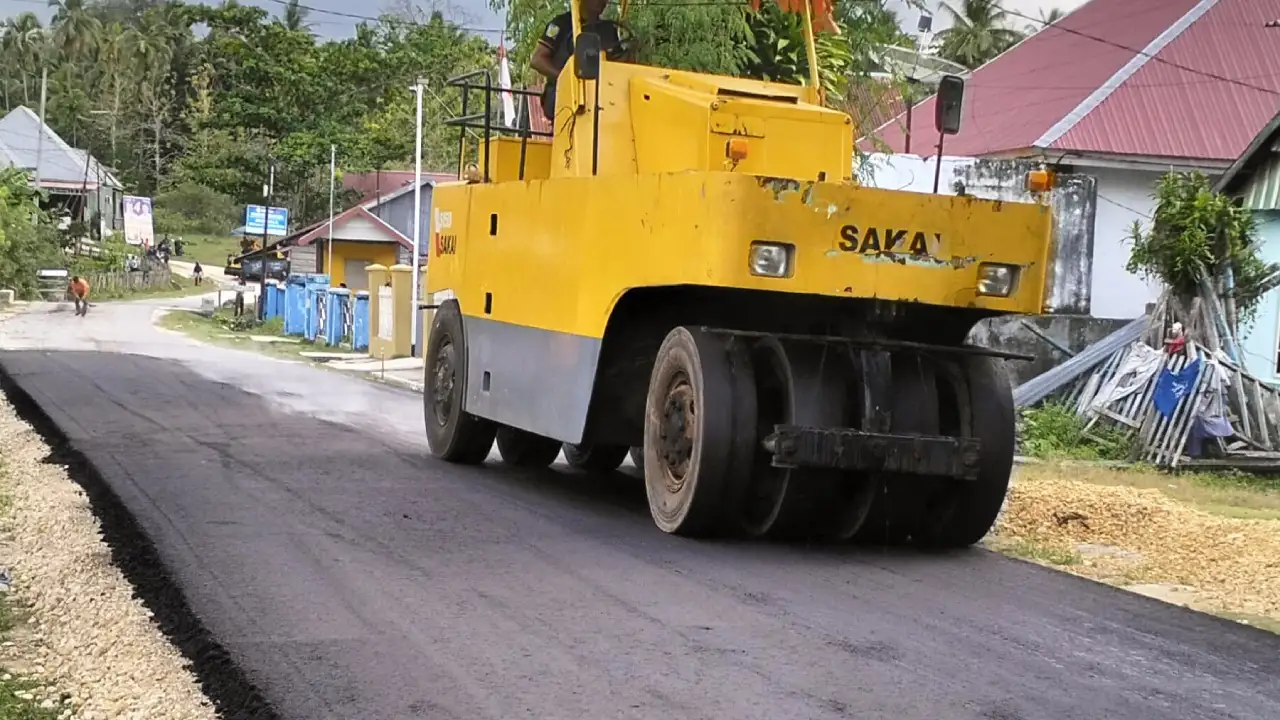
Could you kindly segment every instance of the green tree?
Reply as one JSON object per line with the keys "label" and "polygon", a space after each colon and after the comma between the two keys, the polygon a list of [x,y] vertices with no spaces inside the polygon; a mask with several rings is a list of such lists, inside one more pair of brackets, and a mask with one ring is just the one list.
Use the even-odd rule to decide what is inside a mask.
{"label": "green tree", "polygon": [[[1156,207],[1151,228],[1145,231],[1136,221],[1129,234],[1133,245],[1127,270],[1160,280],[1182,299],[1185,307],[1191,298],[1200,294],[1202,278],[1233,303],[1242,325],[1250,322],[1263,295],[1280,284],[1280,264],[1263,262],[1260,254],[1261,246],[1250,210],[1235,205],[1230,197],[1214,192],[1208,177],[1198,171],[1189,173],[1170,172],[1162,177],[1156,188]],[[1220,282],[1229,275],[1233,278],[1228,292]]]}
{"label": "green tree", "polygon": [[943,3],[943,8],[951,18],[952,26],[938,33],[936,38],[939,45],[938,56],[973,69],[984,64],[1011,47],[1023,38],[1022,33],[1009,27],[1010,16],[1001,6],[999,0],[961,0],[958,7],[950,1]]}
{"label": "green tree", "polygon": [[38,211],[36,194],[30,186],[26,171],[4,167],[0,172],[0,287],[14,289],[19,296],[28,299],[34,298],[36,290],[36,272],[43,267],[62,267],[65,260],[44,215]]}

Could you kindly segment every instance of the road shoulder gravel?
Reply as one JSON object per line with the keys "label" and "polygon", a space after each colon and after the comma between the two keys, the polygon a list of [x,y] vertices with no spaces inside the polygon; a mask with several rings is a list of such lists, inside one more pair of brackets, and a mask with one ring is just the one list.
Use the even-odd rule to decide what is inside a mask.
{"label": "road shoulder gravel", "polygon": [[116,568],[84,490],[72,480],[64,466],[50,463],[51,448],[29,424],[22,420],[8,399],[0,399],[0,489],[7,501],[2,549],[10,565],[13,597],[30,614],[22,640],[6,649],[21,648],[33,679],[54,691],[44,693],[49,703],[67,706],[61,715],[85,719],[127,717],[204,720],[218,717],[180,653],[168,642],[122,572]]}

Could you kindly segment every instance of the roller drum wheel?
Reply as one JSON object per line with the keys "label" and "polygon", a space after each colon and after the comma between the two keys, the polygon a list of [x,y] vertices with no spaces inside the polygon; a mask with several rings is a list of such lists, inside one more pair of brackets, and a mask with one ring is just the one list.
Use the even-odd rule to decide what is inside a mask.
{"label": "roller drum wheel", "polygon": [[[905,543],[913,531],[922,508],[938,480],[906,473],[875,473],[872,477],[875,484],[873,501],[869,512],[854,538],[860,542],[894,545]],[[890,432],[901,434],[936,435],[941,431],[937,375],[933,362],[915,354],[897,354],[891,360]]]}
{"label": "roller drum wheel", "polygon": [[631,449],[624,445],[575,444],[565,443],[562,448],[567,464],[572,468],[591,474],[607,474],[616,471],[626,458]]}
{"label": "roller drum wheel", "polygon": [[520,429],[508,426],[500,426],[496,434],[497,447],[504,463],[512,466],[526,468],[545,468],[555,461],[561,451],[561,442]]}
{"label": "roller drum wheel", "polygon": [[[759,341],[752,354],[757,400],[757,437],[765,437],[776,423],[828,427],[844,426],[849,413],[849,381],[851,374],[847,352],[830,345],[799,342],[787,342],[769,336]],[[839,499],[842,474],[839,470],[807,468],[776,468],[771,465],[771,454],[755,444],[746,500],[737,514],[742,528],[748,535],[793,538],[830,535],[837,512],[834,505]]]}
{"label": "roller drum wheel", "polygon": [[[1016,421],[1011,383],[995,358],[979,357],[959,358],[948,364],[943,375],[957,401],[957,422],[960,435],[979,439],[982,445],[977,480],[950,482],[938,488],[924,505],[912,539],[922,547],[944,549],[967,547],[980,541],[995,523],[1006,495],[1013,466]],[[944,433],[948,430],[944,411]]]}
{"label": "roller drum wheel", "polygon": [[463,410],[467,372],[467,354],[460,311],[454,302],[443,304],[436,313],[424,355],[424,417],[428,446],[433,455],[448,462],[463,464],[480,464],[488,457],[495,440],[496,424]]}
{"label": "roller drum wheel", "polygon": [[735,483],[747,473],[753,455],[755,402],[745,350],[738,341],[697,328],[677,327],[668,333],[657,354],[651,375],[646,403],[643,467],[651,517],[660,530],[674,535],[703,536],[719,534],[733,528],[731,507],[742,490]]}

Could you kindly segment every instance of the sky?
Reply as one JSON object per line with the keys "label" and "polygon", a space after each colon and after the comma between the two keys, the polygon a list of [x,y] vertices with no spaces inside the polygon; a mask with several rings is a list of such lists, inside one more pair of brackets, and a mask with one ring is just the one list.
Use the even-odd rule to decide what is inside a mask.
{"label": "sky", "polygon": [[[301,3],[312,8],[308,20],[319,35],[330,37],[346,37],[351,35],[356,24],[360,22],[360,16],[373,17],[383,10],[390,9],[395,2],[408,2],[428,10],[437,6],[461,25],[484,31],[495,40],[502,24],[500,17],[489,9],[486,0],[305,0]],[[1085,0],[1004,0],[1004,6],[1011,11],[1036,18],[1054,8],[1070,11],[1084,4]],[[0,17],[7,17],[26,11],[33,11],[45,22],[52,15],[46,0],[0,0]],[[908,8],[904,0],[890,0],[890,6],[895,8],[907,31],[914,31],[919,12]],[[934,9],[934,32],[949,26],[947,13],[937,11],[943,0],[925,0],[925,5]],[[284,0],[246,0],[245,4],[257,5],[278,14],[282,11]],[[1015,24],[1021,26],[1028,23],[1020,20]]]}

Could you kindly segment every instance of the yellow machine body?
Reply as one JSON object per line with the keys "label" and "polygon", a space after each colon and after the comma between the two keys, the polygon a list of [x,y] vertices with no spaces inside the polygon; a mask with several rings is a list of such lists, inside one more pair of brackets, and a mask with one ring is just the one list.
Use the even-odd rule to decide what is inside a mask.
{"label": "yellow machine body", "polygon": [[[465,408],[476,415],[570,443],[588,436],[588,417],[606,413],[600,385],[621,372],[606,358],[610,334],[620,330],[619,307],[639,291],[654,305],[665,291],[696,317],[715,304],[714,320],[749,330],[759,324],[761,310],[793,317],[818,298],[827,317],[860,314],[877,301],[932,308],[932,315],[967,331],[976,320],[996,314],[1041,312],[1051,254],[1052,212],[1046,204],[1004,202],[861,187],[852,179],[855,131],[848,115],[823,107],[818,88],[714,76],[602,60],[598,81],[578,79],[572,58],[559,77],[553,140],[494,138],[476,154],[481,177],[488,157],[488,181],[438,184],[432,193],[432,232],[426,288],[432,303],[457,301],[465,328],[468,363]],[[747,258],[754,242],[790,245],[790,272],[784,278],[754,275]],[[979,295],[980,268],[988,262],[1015,267],[1017,280],[1007,297]],[[630,417],[621,430],[601,430],[611,441],[637,444],[636,404],[618,400]],[[629,308],[629,323],[644,309]]]}

